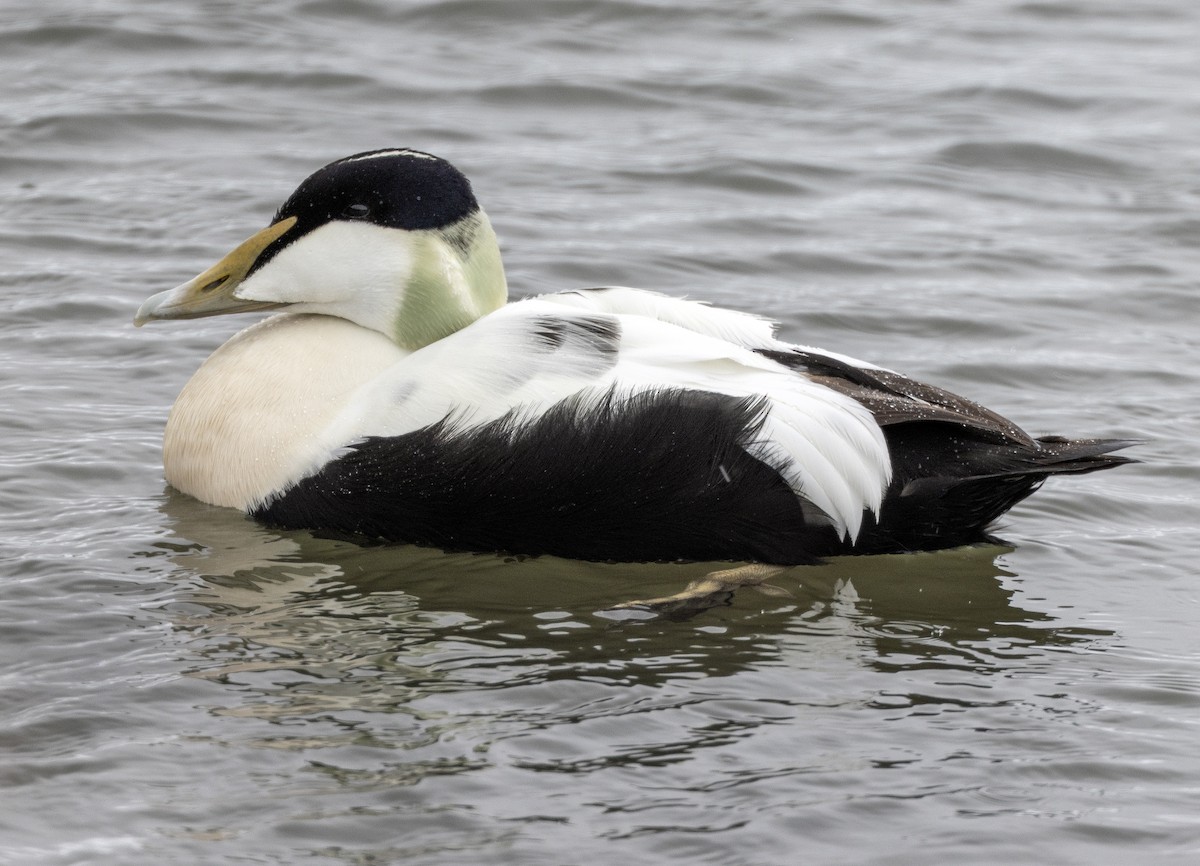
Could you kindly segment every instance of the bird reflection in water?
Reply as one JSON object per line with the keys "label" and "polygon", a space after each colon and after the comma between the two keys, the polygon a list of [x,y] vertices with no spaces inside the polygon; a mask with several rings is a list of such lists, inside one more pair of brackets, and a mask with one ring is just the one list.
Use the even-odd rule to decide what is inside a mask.
{"label": "bird reflection in water", "polygon": [[937,667],[987,670],[1052,647],[1072,647],[1105,634],[1059,623],[1054,615],[1029,605],[1013,587],[1016,577],[999,563],[1011,547],[982,545],[932,553],[831,559],[826,565],[790,568],[771,575],[768,593],[719,587],[661,615],[614,610],[613,592],[659,592],[668,598],[713,570],[713,564],[627,565],[456,553],[413,547],[364,547],[298,532],[282,535],[257,525],[235,512],[202,505],[183,495],[168,493],[165,510],[174,538],[149,554],[162,561],[166,577],[191,586],[177,603],[177,625],[195,632],[200,659],[192,673],[220,681],[265,671],[304,673],[304,682],[258,684],[273,696],[251,714],[303,715],[336,706],[384,712],[434,691],[494,689],[580,676],[651,686],[678,676],[725,676],[807,653],[850,652],[875,671]]}

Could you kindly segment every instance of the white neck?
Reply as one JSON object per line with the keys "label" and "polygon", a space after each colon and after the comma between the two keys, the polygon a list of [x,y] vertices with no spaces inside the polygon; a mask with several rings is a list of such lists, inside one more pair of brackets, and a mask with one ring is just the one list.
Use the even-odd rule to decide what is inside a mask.
{"label": "white neck", "polygon": [[507,299],[507,288],[496,237],[486,215],[481,210],[444,229],[408,231],[359,222],[336,221],[320,226],[288,246],[243,281],[235,293],[239,299],[288,304],[290,311],[340,317],[384,334],[402,348],[411,351],[445,337],[504,305]]}

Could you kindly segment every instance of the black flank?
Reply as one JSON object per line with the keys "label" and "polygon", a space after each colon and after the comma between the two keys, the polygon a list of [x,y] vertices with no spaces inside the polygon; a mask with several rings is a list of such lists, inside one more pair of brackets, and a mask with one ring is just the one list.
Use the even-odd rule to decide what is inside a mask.
{"label": "black flank", "polygon": [[402,436],[368,439],[253,514],[256,518],[283,528],[303,528],[359,538],[419,544],[448,549],[555,555],[594,561],[748,560],[799,565],[841,550],[830,528],[806,523],[801,503],[778,472],[748,454],[745,446],[758,435],[765,415],[766,401],[683,390],[663,390],[629,396],[612,393],[562,402],[531,423],[512,415],[476,428],[460,429],[445,421]]}

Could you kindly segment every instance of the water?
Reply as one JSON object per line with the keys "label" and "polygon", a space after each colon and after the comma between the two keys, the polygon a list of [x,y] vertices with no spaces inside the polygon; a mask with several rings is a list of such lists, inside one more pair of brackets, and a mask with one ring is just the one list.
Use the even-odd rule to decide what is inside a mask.
{"label": "water", "polygon": [[[1195,4],[990,0],[896,3],[487,2],[468,0],[158,4],[68,1],[0,7],[0,292],[0,559],[0,861],[15,863],[658,864],[1195,863],[1200,856],[1200,641],[1196,639],[1197,437],[1200,433],[1195,278],[1200,269],[1200,107]],[[133,329],[129,321],[142,298],[194,275],[263,223],[303,176],[336,156],[393,144],[430,149],[465,169],[498,227],[516,294],[604,282],[640,285],[759,311],[780,320],[786,337],[864,357],[978,398],[1035,431],[1147,438],[1139,466],[1051,483],[1001,525],[1007,546],[834,562],[779,577],[785,597],[748,592],[688,620],[618,620],[601,612],[616,600],[673,592],[706,568],[602,565],[375,549],[270,532],[166,490],[157,453],[167,407],[201,358],[246,321],[217,319]]]}

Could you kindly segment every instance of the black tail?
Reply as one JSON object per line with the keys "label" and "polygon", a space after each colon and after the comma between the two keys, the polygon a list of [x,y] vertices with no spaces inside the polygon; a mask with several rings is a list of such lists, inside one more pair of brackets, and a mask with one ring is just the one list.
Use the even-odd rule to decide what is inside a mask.
{"label": "black tail", "polygon": [[1135,459],[1110,453],[1142,443],[1140,440],[1096,439],[1069,439],[1059,436],[1043,436],[1036,440],[1040,449],[1032,454],[1036,466],[1030,471],[1039,472],[1044,475],[1073,473],[1080,474],[1137,462]]}
{"label": "black tail", "polygon": [[894,475],[877,522],[869,519],[852,552],[873,553],[937,549],[986,540],[988,525],[1037,489],[1048,476],[1058,474],[1083,474],[1137,461],[1110,453],[1138,443],[1134,440],[1072,439],[1055,436],[1040,437],[1029,445],[1013,442],[998,443],[982,440],[971,430],[952,431],[949,425],[915,423],[885,428],[894,463]]}

